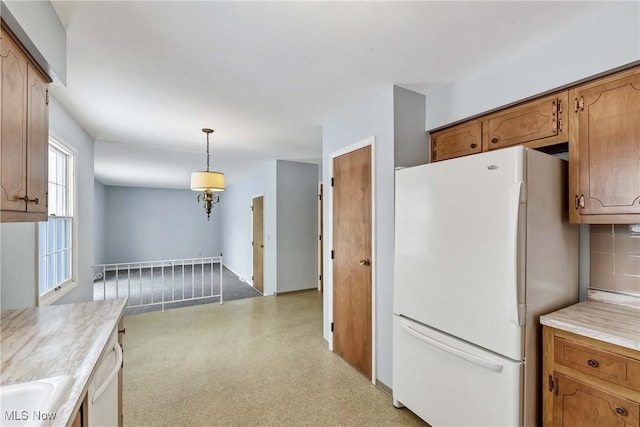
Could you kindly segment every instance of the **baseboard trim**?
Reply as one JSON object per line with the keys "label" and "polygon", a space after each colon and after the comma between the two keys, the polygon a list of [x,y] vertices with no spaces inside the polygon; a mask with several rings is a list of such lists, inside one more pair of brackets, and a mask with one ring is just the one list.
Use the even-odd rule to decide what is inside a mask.
{"label": "baseboard trim", "polygon": [[393,397],[393,393],[391,388],[378,379],[376,379],[376,387],[387,394],[391,397]]}
{"label": "baseboard trim", "polygon": [[289,291],[278,292],[274,292],[275,297],[276,296],[283,295],[289,295],[298,293],[307,292],[313,290],[317,291],[317,287],[313,286],[315,287],[310,288],[293,290]]}

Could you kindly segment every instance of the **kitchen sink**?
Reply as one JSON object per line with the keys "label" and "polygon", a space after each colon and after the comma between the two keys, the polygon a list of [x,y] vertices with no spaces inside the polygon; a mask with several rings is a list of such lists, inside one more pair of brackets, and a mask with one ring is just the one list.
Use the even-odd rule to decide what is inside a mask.
{"label": "kitchen sink", "polygon": [[66,398],[73,381],[72,376],[64,375],[21,383],[0,386],[0,426],[46,426],[59,417],[57,411]]}

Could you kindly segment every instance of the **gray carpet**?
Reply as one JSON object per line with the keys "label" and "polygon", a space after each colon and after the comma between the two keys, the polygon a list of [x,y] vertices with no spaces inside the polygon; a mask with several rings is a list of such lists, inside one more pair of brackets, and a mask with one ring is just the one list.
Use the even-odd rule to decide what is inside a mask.
{"label": "gray carpet", "polygon": [[[220,286],[220,264],[206,265],[180,265],[139,269],[133,268],[129,271],[125,269],[107,271],[105,275],[94,280],[94,300],[108,299],[119,297],[128,297],[129,299],[125,313],[129,314],[161,310],[166,309],[219,302]],[[262,295],[249,284],[243,282],[232,272],[225,267],[223,271],[223,301],[255,297]],[[154,303],[156,305],[143,305]]]}

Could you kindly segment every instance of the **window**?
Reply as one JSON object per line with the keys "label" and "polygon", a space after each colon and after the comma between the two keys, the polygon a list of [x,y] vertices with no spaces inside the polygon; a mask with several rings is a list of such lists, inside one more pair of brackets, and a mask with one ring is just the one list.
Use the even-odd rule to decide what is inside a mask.
{"label": "window", "polygon": [[39,289],[40,303],[45,305],[53,302],[63,295],[74,280],[74,255],[73,251],[74,223],[74,154],[64,146],[54,140],[50,140],[48,154],[48,211],[49,215],[48,222],[39,222]]}

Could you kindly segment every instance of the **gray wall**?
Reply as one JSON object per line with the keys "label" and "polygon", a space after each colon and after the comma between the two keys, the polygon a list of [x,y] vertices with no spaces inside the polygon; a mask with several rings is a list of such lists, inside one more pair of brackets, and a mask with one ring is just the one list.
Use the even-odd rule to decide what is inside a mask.
{"label": "gray wall", "polygon": [[106,262],[106,186],[97,180],[94,180],[94,259],[93,264],[102,264]]}
{"label": "gray wall", "polygon": [[[376,238],[374,249],[375,255],[373,260],[376,264],[374,281],[376,288],[376,318],[374,319],[376,331],[376,341],[375,346],[377,379],[388,385],[392,385],[392,326],[394,225],[394,147],[393,86],[389,86],[381,92],[341,112],[323,125],[323,179],[325,191],[324,227],[324,236],[332,236],[331,212],[332,208],[332,194],[330,190],[330,167],[332,163],[331,153],[349,146],[372,136],[375,136],[374,158],[374,199],[375,221],[373,225]],[[330,330],[332,315],[330,308],[332,301],[332,266],[329,257],[324,258],[324,272],[325,276],[323,334],[325,340],[332,344],[332,334]],[[324,239],[324,253],[328,254],[331,250],[329,237]]]}
{"label": "gray wall", "polygon": [[[78,266],[77,287],[59,300],[57,304],[92,300],[92,269],[94,245],[93,232],[94,175],[93,171],[94,141],[52,96],[50,97],[49,112],[49,121],[50,135],[73,148],[76,152],[77,210],[77,245],[76,250]],[[7,223],[0,226],[2,254],[1,289],[1,305],[3,309],[35,306],[37,301],[37,223]]]}
{"label": "gray wall", "polygon": [[215,256],[219,256],[221,251],[220,220],[221,202],[212,209],[211,220],[207,221],[206,214],[203,207],[196,202],[197,193],[189,190],[183,190],[106,186],[105,210],[106,214],[105,259],[107,263],[163,260]]}
{"label": "gray wall", "polygon": [[66,31],[59,19],[50,1],[21,1],[2,1],[0,8],[2,15],[12,30],[35,59],[53,79],[55,83],[66,84],[67,75],[66,62]]}
{"label": "gray wall", "polygon": [[318,225],[318,201],[317,197],[318,173],[318,165],[305,163],[277,160],[277,227],[278,231],[277,248],[277,293],[304,289],[317,288],[318,276],[318,237],[317,233]]}
{"label": "gray wall", "polygon": [[477,71],[465,78],[428,94],[426,98],[426,114],[427,128],[432,129],[512,103],[635,61],[640,60],[640,2],[610,2],[607,9],[591,20],[579,22],[552,37],[538,37],[531,46],[522,49],[502,61],[496,61],[491,66]]}
{"label": "gray wall", "polygon": [[261,168],[248,176],[228,186],[223,195],[223,201],[221,209],[221,220],[224,225],[221,230],[222,236],[223,257],[225,265],[243,280],[251,284],[252,268],[252,216],[251,207],[253,197],[264,195],[264,295],[270,295],[277,291],[277,254],[276,178],[277,162],[274,160],[267,163]]}
{"label": "gray wall", "polygon": [[221,215],[224,262],[226,266],[243,280],[251,284],[252,268],[252,216],[251,206],[253,197],[264,196],[264,295],[304,289],[315,288],[317,283],[317,199],[318,165],[279,160],[270,161],[259,170],[229,186],[225,192]]}
{"label": "gray wall", "polygon": [[429,159],[429,140],[428,136],[425,132],[425,95],[420,94],[394,85],[394,106],[393,110],[394,116],[394,167],[409,167],[427,163]]}

